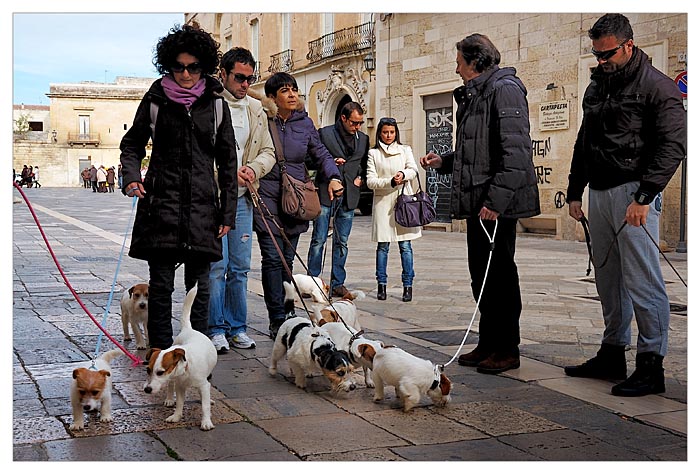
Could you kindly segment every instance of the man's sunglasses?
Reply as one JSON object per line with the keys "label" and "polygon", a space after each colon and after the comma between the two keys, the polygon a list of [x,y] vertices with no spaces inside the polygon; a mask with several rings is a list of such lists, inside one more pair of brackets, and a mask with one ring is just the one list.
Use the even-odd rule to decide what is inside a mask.
{"label": "man's sunglasses", "polygon": [[258,78],[256,75],[245,76],[245,75],[239,73],[235,73],[234,76],[234,80],[238,83],[242,84],[242,83],[247,81],[249,85],[254,83],[257,82]]}
{"label": "man's sunglasses", "polygon": [[626,44],[628,40],[624,40],[624,41],[614,48],[609,50],[603,51],[598,51],[591,47],[591,52],[597,60],[608,60],[612,58],[617,52],[621,48]]}
{"label": "man's sunglasses", "polygon": [[195,62],[188,65],[184,65],[176,61],[171,67],[171,71],[177,73],[181,73],[187,70],[191,74],[199,74],[202,72],[202,68],[199,62]]}

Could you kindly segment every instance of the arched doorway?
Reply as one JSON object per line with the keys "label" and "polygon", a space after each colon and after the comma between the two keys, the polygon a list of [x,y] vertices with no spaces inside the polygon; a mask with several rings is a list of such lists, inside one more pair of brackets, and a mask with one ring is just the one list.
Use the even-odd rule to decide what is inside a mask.
{"label": "arched doorway", "polygon": [[353,101],[353,100],[347,93],[340,98],[336,107],[335,114],[335,122],[337,122],[340,117],[341,112],[343,107],[348,103]]}

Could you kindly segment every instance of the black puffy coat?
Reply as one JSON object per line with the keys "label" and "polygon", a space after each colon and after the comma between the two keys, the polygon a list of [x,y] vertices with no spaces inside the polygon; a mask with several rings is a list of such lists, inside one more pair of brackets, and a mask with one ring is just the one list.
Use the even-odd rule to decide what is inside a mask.
{"label": "black puffy coat", "polygon": [[591,81],[583,97],[583,119],[574,149],[567,193],[567,201],[581,201],[585,186],[589,184],[592,189],[603,190],[634,181],[640,181],[639,192],[652,197],[662,191],[672,177],[686,153],[686,114],[679,90],[671,79],[652,66],[644,52],[635,47],[632,57],[624,67],[615,73],[605,74],[599,66],[592,74]]}
{"label": "black puffy coat", "polygon": [[[146,195],[139,201],[133,230],[129,255],[142,260],[161,259],[178,262],[194,258],[216,261],[222,258],[221,240],[217,238],[219,224],[234,227],[237,201],[236,148],[229,108],[224,104],[222,108],[223,116],[215,138],[215,101],[223,88],[214,78],[206,77],[206,89],[187,111],[184,105],[173,102],[166,97],[160,79],[154,82],[139,105],[132,125],[120,143],[123,180],[122,192],[130,182],[141,181],[140,167],[151,132],[151,101],[159,104],[152,151],[147,173],[143,182]],[[218,170],[218,194],[214,171],[215,162]]]}
{"label": "black puffy coat", "polygon": [[443,156],[443,165],[437,172],[446,173],[452,172],[451,218],[457,219],[476,217],[483,206],[497,212],[503,217],[512,218],[530,217],[540,213],[539,193],[532,158],[528,104],[526,98],[527,91],[520,79],[515,76],[515,68],[494,68],[487,71],[452,92],[458,105],[456,141],[455,151]]}

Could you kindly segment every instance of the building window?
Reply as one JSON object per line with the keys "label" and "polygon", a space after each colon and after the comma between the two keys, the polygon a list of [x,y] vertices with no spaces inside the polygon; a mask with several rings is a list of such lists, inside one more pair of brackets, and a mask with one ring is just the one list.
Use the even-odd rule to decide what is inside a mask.
{"label": "building window", "polygon": [[79,115],[79,131],[80,139],[89,139],[90,127],[90,117],[87,115]]}
{"label": "building window", "polygon": [[39,132],[44,130],[43,127],[43,122],[33,121],[29,121],[29,127],[31,131],[39,131]]}

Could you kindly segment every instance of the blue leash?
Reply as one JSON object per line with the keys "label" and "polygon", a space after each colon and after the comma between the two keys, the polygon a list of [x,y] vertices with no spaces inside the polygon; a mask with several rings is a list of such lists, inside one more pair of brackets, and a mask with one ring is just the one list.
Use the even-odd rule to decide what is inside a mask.
{"label": "blue leash", "polygon": [[[127,237],[138,198],[135,195],[132,202],[132,208],[130,216],[127,223],[127,228],[124,235],[124,239],[122,245],[114,276],[108,300],[102,320],[102,326],[105,327],[107,319],[112,302],[118,274],[123,257]],[[98,357],[103,335],[101,332],[98,337],[95,353],[95,359]],[[95,369],[94,360],[90,369]]]}

